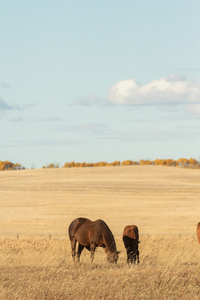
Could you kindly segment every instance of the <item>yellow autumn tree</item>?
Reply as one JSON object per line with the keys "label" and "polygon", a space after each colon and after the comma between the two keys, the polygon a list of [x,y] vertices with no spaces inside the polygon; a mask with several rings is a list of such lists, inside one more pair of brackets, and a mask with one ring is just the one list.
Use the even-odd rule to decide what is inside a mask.
{"label": "yellow autumn tree", "polygon": [[0,170],[18,170],[22,169],[22,168],[21,164],[17,163],[15,164],[9,161],[0,161]]}
{"label": "yellow autumn tree", "polygon": [[133,161],[129,160],[125,160],[127,161],[124,161],[120,164],[125,166],[128,165],[133,165]]}

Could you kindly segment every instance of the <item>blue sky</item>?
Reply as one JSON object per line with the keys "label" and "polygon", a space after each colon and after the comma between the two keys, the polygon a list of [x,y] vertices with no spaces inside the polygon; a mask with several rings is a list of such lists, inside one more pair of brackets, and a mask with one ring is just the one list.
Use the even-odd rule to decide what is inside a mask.
{"label": "blue sky", "polygon": [[200,6],[199,0],[153,1],[66,1],[26,1],[0,0],[0,138],[0,160],[7,160],[20,163],[27,168],[34,167],[38,168],[53,163],[59,163],[61,167],[66,162],[74,160],[80,162],[115,161],[163,158],[177,159],[183,157],[200,159],[200,20],[199,16]]}

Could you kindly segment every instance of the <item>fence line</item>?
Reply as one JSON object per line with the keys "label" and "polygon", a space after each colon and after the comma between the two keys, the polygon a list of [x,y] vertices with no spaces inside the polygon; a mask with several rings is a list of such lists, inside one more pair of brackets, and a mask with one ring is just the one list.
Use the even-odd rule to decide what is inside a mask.
{"label": "fence line", "polygon": [[[16,233],[0,232],[0,239],[15,239],[19,240],[28,239],[36,239],[55,240],[60,240],[67,239],[68,241],[68,233]],[[140,240],[143,239],[164,239],[162,240],[169,239],[183,239],[196,238],[196,234],[186,233],[176,233],[174,234],[140,234]],[[116,235],[114,239],[121,239],[121,236]]]}

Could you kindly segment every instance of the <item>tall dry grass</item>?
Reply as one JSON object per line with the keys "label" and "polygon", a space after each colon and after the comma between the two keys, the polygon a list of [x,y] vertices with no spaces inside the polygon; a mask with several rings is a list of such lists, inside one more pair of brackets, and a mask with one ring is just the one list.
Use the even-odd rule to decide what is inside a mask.
{"label": "tall dry grass", "polygon": [[[55,169],[8,171],[0,173],[0,299],[131,299],[200,299],[200,247],[196,238],[196,225],[200,218],[200,203],[199,199],[200,191],[200,170],[182,169],[152,166],[123,166],[121,167],[74,169]],[[93,219],[101,218],[108,224],[115,237],[118,250],[122,251],[117,265],[108,265],[103,249],[97,249],[93,263],[90,262],[90,255],[86,249],[82,252],[80,264],[74,264],[71,257],[70,245],[67,235],[67,229],[70,222],[79,215]],[[140,266],[127,266],[125,250],[123,246],[121,237],[123,229],[126,224],[136,224],[140,231]]]}
{"label": "tall dry grass", "polygon": [[102,249],[97,249],[93,263],[90,262],[90,256],[86,249],[82,252],[80,265],[72,263],[71,253],[68,241],[64,240],[46,240],[38,239],[24,240],[0,239],[0,259],[1,263],[0,284],[0,299],[19,299],[23,300],[32,299],[181,299],[200,299],[200,255],[199,246],[195,238],[185,239],[172,239],[144,238],[140,245],[141,261],[140,265],[130,266],[126,265],[126,255],[121,240],[116,241],[119,248],[123,250],[117,265],[110,265],[107,263],[106,256]]}

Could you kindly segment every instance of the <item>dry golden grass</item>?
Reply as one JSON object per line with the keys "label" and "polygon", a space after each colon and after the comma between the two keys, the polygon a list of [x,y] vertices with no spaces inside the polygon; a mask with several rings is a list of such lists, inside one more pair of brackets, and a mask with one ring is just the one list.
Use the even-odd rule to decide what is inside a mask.
{"label": "dry golden grass", "polygon": [[[120,167],[87,168],[79,169],[53,169],[10,171],[0,172],[0,299],[122,299],[200,299],[200,247],[196,238],[196,224],[200,219],[199,215],[200,175],[200,170],[183,169],[154,166],[124,166]],[[115,237],[118,250],[122,250],[118,264],[114,266],[108,264],[103,249],[97,249],[93,263],[90,262],[89,252],[83,251],[80,264],[73,264],[67,230],[69,223],[78,216],[83,216],[94,220],[100,218],[107,222]],[[140,231],[140,256],[141,264],[131,267],[126,265],[126,256],[121,237],[123,229],[126,224],[136,224]],[[52,238],[48,240],[50,233]]]}
{"label": "dry golden grass", "polygon": [[[125,262],[126,260],[125,251],[122,252],[119,261],[117,265],[108,265],[103,249],[97,249],[93,263],[90,262],[89,252],[83,251],[80,264],[73,264],[71,257],[71,253],[68,241],[62,240],[51,240],[51,241],[39,239],[24,240],[0,239],[0,246],[1,271],[0,278],[0,291],[1,299],[69,299],[184,299],[200,299],[200,255],[199,246],[195,238],[187,239],[170,239],[166,240],[160,239],[144,238],[140,244],[141,260],[141,265],[127,266]],[[121,249],[122,244],[121,240],[116,240],[117,243]]]}

